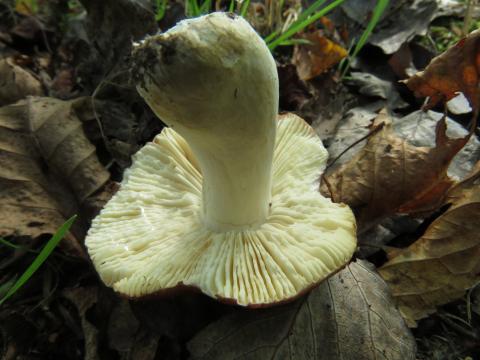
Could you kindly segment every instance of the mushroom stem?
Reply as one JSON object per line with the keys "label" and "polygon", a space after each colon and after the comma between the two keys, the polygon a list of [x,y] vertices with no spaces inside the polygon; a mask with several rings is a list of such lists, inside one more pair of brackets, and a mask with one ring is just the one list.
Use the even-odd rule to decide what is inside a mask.
{"label": "mushroom stem", "polygon": [[[252,228],[264,223],[269,212],[269,206],[271,199],[272,167],[273,150],[275,135],[275,123],[265,115],[260,113],[255,117],[259,124],[263,124],[265,128],[255,136],[239,130],[237,136],[230,137],[224,141],[196,141],[186,131],[178,131],[185,138],[190,145],[199,163],[203,177],[202,196],[203,218],[210,228],[216,231],[225,231],[242,228]],[[237,120],[239,124],[246,122],[244,118],[238,116]]]}
{"label": "mushroom stem", "polygon": [[134,51],[134,71],[138,91],[157,115],[171,127],[186,139],[193,151],[203,175],[202,202],[203,218],[209,228],[215,231],[224,231],[255,227],[265,222],[270,208],[272,180],[272,165],[278,106],[278,80],[275,62],[264,42],[243,18],[227,14],[214,14],[184,21],[165,33],[151,37]]}

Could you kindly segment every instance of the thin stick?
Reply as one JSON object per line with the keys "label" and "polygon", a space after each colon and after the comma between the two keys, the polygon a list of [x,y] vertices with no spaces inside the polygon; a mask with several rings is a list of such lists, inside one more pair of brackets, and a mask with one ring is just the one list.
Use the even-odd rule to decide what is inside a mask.
{"label": "thin stick", "polygon": [[350,145],[345,149],[332,161],[328,164],[324,172],[325,174],[329,168],[342,156],[348,151],[356,145],[366,139],[373,135],[379,131],[384,128],[385,123],[383,122],[382,122],[373,129],[367,134]]}

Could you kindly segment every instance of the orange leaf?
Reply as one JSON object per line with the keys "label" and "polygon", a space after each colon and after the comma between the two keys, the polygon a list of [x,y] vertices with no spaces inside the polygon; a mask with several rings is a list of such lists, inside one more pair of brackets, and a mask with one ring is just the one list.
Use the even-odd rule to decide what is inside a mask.
{"label": "orange leaf", "polygon": [[292,62],[296,65],[299,77],[303,80],[309,80],[325,72],[334,66],[342,59],[347,56],[347,52],[344,48],[323,36],[320,30],[311,33],[305,34],[301,37],[311,43],[305,44],[295,46]]}
{"label": "orange leaf", "polygon": [[447,101],[455,97],[458,92],[462,92],[469,101],[473,109],[478,109],[479,101],[479,92],[478,88],[480,64],[480,30],[476,30],[461,40],[454,46],[432,60],[425,70],[414,75],[406,81],[404,81],[410,90],[414,91],[415,96],[420,97],[430,97],[425,107],[429,109],[433,107],[441,101]]}

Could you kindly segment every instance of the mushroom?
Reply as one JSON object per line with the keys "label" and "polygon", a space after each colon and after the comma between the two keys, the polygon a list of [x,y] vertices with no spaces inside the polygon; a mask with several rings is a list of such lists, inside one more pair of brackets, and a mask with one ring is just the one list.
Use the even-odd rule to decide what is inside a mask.
{"label": "mushroom", "polygon": [[133,53],[134,75],[138,91],[155,113],[169,126],[134,155],[132,166],[126,171],[120,189],[94,220],[86,240],[89,253],[102,280],[116,291],[131,298],[167,292],[183,287],[193,287],[221,301],[252,307],[268,306],[292,300],[342,268],[348,263],[356,247],[356,228],[354,216],[348,206],[334,203],[318,193],[319,179],[328,155],[312,128],[302,119],[292,114],[278,115],[278,80],[275,62],[264,42],[242,17],[224,13],[213,13],[202,17],[182,21],[167,32],[146,39]]}

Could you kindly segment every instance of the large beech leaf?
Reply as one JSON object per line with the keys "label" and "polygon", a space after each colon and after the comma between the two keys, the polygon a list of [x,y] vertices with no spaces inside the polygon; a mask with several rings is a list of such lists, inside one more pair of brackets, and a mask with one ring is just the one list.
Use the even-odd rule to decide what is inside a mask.
{"label": "large beech leaf", "polygon": [[432,60],[425,70],[418,73],[405,81],[406,85],[419,97],[429,97],[426,108],[431,108],[441,101],[449,100],[457,96],[458,92],[462,92],[469,101],[473,108],[478,110],[479,102],[479,92],[478,88],[480,68],[480,63],[479,59],[480,51],[480,30],[476,30],[461,40],[455,45]]}
{"label": "large beech leaf", "polygon": [[[109,178],[109,174],[99,162],[94,147],[85,136],[79,116],[85,114],[85,109],[89,107],[90,101],[86,98],[69,101],[63,101],[50,98],[33,98],[0,108],[0,219],[0,236],[29,236],[34,237],[47,233],[53,233],[68,218],[74,214],[78,214],[94,200],[94,194],[100,190]],[[78,253],[82,252],[78,239],[83,233],[81,217],[74,231],[68,235],[63,243],[70,250]]]}
{"label": "large beech leaf", "polygon": [[366,145],[353,157],[347,162],[325,176],[321,191],[327,195],[331,195],[336,202],[346,203],[356,211],[360,229],[364,229],[377,222],[383,218],[398,213],[407,213],[431,210],[436,207],[443,198],[446,192],[453,184],[453,180],[448,177],[447,170],[451,160],[468,141],[469,135],[462,138],[449,138],[446,134],[446,124],[444,118],[438,122],[436,128],[436,139],[434,147],[425,147],[415,146],[396,134],[387,115],[382,112],[374,121],[372,128],[375,132],[369,138]]}
{"label": "large beech leaf", "polygon": [[399,313],[394,306],[387,286],[377,274],[372,271],[367,262],[359,261],[350,265],[321,284],[307,295],[293,303],[264,310],[240,310],[217,321],[207,327],[192,340],[188,346],[193,359],[300,359],[304,360],[367,359],[391,359],[406,360],[415,358],[415,342]]}
{"label": "large beech leaf", "polygon": [[479,223],[480,215],[480,167],[477,163],[477,169],[474,174],[452,188],[447,194],[446,204],[451,204],[447,211],[430,224],[423,236],[406,249],[391,251],[389,255],[390,260],[379,269],[380,274],[390,286],[401,311],[410,326],[415,326],[417,320],[425,317],[434,312],[438,306],[463,297],[465,291],[480,282],[480,227]]}

